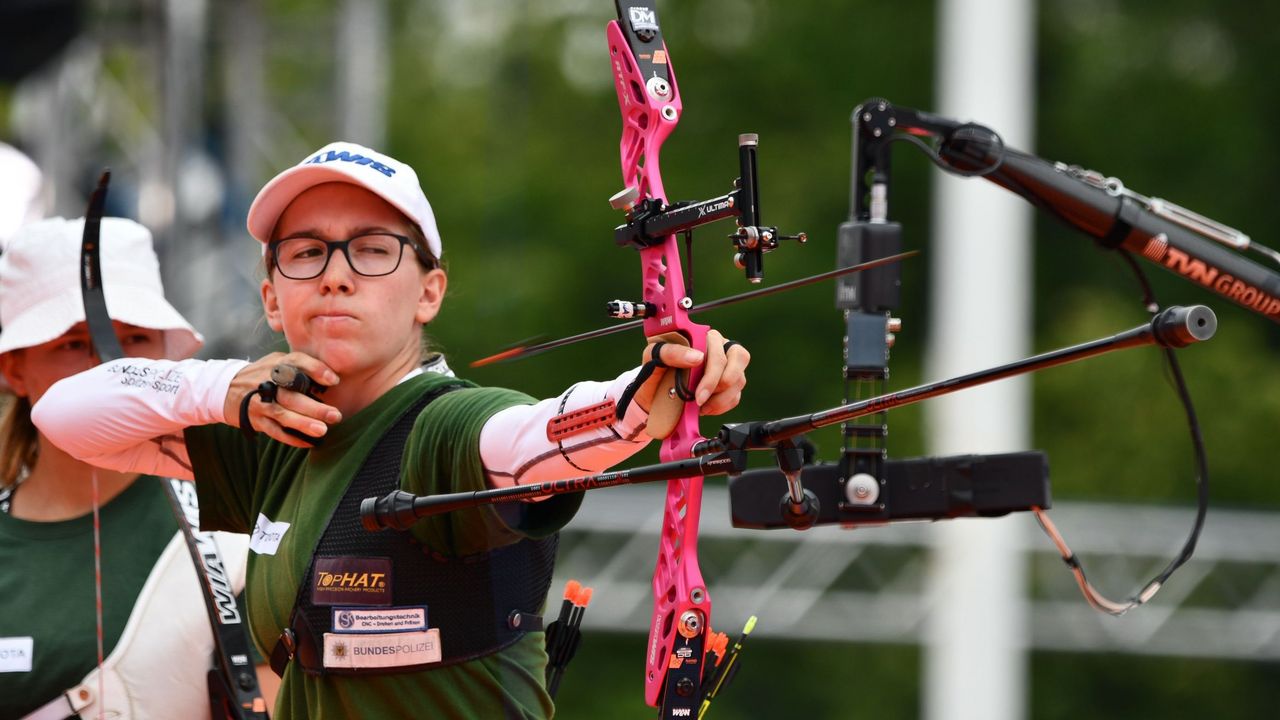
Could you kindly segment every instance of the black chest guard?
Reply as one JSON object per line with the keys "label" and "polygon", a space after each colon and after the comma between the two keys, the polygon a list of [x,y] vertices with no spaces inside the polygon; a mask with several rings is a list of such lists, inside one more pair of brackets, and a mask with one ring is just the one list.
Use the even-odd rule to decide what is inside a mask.
{"label": "black chest guard", "polygon": [[[429,391],[400,417],[373,449],[339,503],[317,545],[296,600],[290,628],[283,633],[272,654],[271,667],[281,676],[288,661],[295,658],[307,674],[363,675],[409,672],[464,662],[502,650],[516,642],[525,632],[511,627],[512,613],[535,615],[545,602],[552,576],[558,536],[537,540],[528,539],[490,551],[462,557],[446,557],[424,546],[409,532],[369,532],[362,527],[358,507],[363,498],[384,495],[399,488],[403,449],[416,418],[433,399],[463,386],[445,385]],[[383,668],[325,668],[323,661],[324,634],[334,630],[334,603],[316,604],[317,559],[338,563],[352,558],[390,564],[390,606],[397,607],[426,606],[427,625],[438,630],[442,656],[439,662]]]}

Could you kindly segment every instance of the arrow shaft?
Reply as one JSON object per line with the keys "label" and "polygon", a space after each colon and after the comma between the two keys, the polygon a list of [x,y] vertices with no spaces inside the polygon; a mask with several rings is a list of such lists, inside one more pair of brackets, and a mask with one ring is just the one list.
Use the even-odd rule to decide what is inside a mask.
{"label": "arrow shaft", "polygon": [[[692,314],[728,306],[748,300],[775,294],[855,273],[873,269],[918,255],[920,251],[913,250],[791,281],[695,305],[687,313]],[[544,352],[580,342],[630,330],[641,326],[645,320],[638,319],[615,325],[609,326],[555,340],[509,350],[472,362],[470,366],[475,367],[526,358]]]}

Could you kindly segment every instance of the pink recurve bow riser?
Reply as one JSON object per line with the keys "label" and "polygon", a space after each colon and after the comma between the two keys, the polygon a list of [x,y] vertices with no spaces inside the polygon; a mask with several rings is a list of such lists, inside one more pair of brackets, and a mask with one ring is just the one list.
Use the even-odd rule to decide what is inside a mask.
{"label": "pink recurve bow riser", "polygon": [[[675,717],[688,717],[689,707],[695,712],[700,701],[698,683],[702,669],[704,641],[709,631],[711,603],[697,560],[697,536],[701,507],[702,477],[669,480],[658,554],[653,580],[654,606],[646,655],[645,702]],[[659,155],[662,143],[677,125],[682,109],[665,45],[658,36],[638,59],[617,21],[608,24],[607,36],[623,127],[620,149],[624,186],[637,188],[641,200],[650,198],[667,203],[660,172]],[[705,352],[708,327],[693,322],[688,318],[684,279],[676,236],[668,234],[660,244],[640,250],[643,278],[643,299],[657,308],[657,313],[645,319],[644,328],[647,337],[677,332],[694,348]],[[689,458],[692,445],[700,439],[698,405],[688,401],[673,433],[661,443],[661,461]],[[690,372],[688,384],[695,388],[701,374],[701,369]],[[641,70],[644,65],[653,69],[647,79]]]}

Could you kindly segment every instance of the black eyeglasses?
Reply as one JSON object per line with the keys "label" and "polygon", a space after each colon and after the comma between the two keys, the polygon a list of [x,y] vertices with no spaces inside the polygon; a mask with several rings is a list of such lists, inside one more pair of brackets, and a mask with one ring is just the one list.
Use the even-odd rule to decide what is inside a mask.
{"label": "black eyeglasses", "polygon": [[297,280],[313,279],[324,272],[334,252],[341,250],[351,268],[359,275],[370,277],[389,275],[397,270],[402,260],[403,248],[406,244],[412,248],[425,268],[433,269],[437,266],[433,257],[407,236],[379,232],[358,235],[347,240],[332,242],[312,237],[294,237],[273,241],[268,245],[274,264],[284,277]]}

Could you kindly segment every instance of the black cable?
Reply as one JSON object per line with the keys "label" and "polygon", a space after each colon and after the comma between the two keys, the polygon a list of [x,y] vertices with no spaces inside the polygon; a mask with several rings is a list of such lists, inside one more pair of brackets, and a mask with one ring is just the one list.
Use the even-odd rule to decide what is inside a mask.
{"label": "black cable", "polygon": [[[1209,477],[1207,457],[1201,430],[1188,389],[1174,350],[1163,347],[1167,367],[1176,392],[1185,411],[1197,465],[1197,511],[1192,528],[1179,554],[1137,593],[1121,604],[1108,599],[1089,583],[1082,565],[1069,548],[1043,510],[1036,508],[1035,513],[1041,526],[1058,548],[1064,560],[1073,573],[1087,601],[1098,610],[1118,616],[1133,608],[1150,601],[1177,569],[1190,559],[1196,547],[1207,514],[1209,499]],[[1154,315],[1160,310],[1147,276],[1128,251],[1120,250],[1120,254],[1134,273],[1143,292],[1146,309]]]}
{"label": "black cable", "polygon": [[[1173,349],[1165,347],[1163,351],[1169,376],[1186,415],[1197,467],[1197,511],[1192,528],[1179,554],[1158,574],[1126,602],[1118,603],[1105,597],[1090,584],[1081,564],[1042,509],[1033,509],[1042,528],[1059,549],[1064,561],[1072,571],[1087,601],[1097,609],[1117,616],[1149,601],[1178,568],[1182,566],[1193,554],[1204,525],[1209,503],[1209,475],[1207,457],[1201,429],[1185,379]],[[968,124],[955,132],[969,128],[989,132],[998,148],[998,160],[989,167],[973,171],[962,170],[944,161],[935,147],[910,134],[900,133],[890,138],[890,142],[905,141],[917,147],[937,166],[947,172],[962,177],[983,177],[996,174],[1003,164],[1005,146],[1001,137],[993,131],[980,125]],[[1119,248],[1118,253],[1130,268],[1142,290],[1145,309],[1154,316],[1161,310],[1146,274],[1128,251]],[[1003,175],[997,175],[1011,190],[1027,199],[1032,205],[1070,226],[1076,227],[1061,211],[1020,183]]]}
{"label": "black cable", "polygon": [[[1195,453],[1198,475],[1196,482],[1198,507],[1193,528],[1178,558],[1170,564],[1158,579],[1162,582],[1191,557],[1202,529],[1207,512],[1209,500],[1209,470],[1202,432],[1176,353],[1172,348],[1164,348],[1164,353],[1177,395],[1186,413],[1188,428]],[[1121,255],[1136,276],[1144,292],[1144,301],[1152,315],[1158,313],[1160,308],[1145,272],[1128,251],[1121,251]]]}

